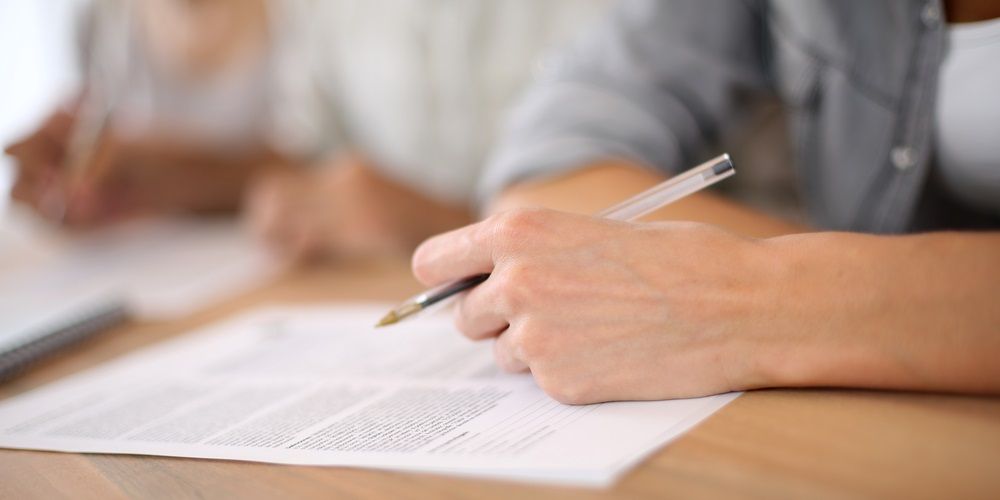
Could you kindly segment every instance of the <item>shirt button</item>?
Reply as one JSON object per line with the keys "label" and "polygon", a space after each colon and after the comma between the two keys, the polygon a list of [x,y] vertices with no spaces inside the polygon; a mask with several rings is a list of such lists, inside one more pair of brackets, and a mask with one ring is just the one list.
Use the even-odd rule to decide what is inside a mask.
{"label": "shirt button", "polygon": [[896,146],[891,151],[891,160],[895,168],[900,171],[905,171],[916,165],[917,159],[917,155],[914,148],[907,146]]}
{"label": "shirt button", "polygon": [[941,12],[937,2],[932,1],[925,4],[921,12],[921,19],[924,25],[928,28],[937,28],[941,23]]}

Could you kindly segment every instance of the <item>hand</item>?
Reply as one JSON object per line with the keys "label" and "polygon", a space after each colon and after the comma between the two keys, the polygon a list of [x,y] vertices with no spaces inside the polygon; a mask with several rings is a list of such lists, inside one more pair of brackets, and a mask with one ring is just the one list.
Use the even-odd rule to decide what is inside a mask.
{"label": "hand", "polygon": [[104,131],[95,147],[82,158],[83,164],[68,172],[64,163],[68,140],[75,118],[74,113],[61,111],[54,114],[33,134],[7,148],[6,152],[15,157],[19,168],[12,194],[15,200],[25,203],[47,218],[73,226],[101,225],[139,214],[233,209],[237,206],[246,180],[261,161],[277,162],[279,158],[266,151],[255,151],[247,155],[230,156],[164,137],[151,136],[125,140],[109,130]]}
{"label": "hand", "polygon": [[103,134],[95,148],[82,159],[85,163],[75,172],[67,171],[66,160],[69,138],[76,121],[76,104],[68,110],[57,110],[32,134],[6,148],[5,152],[15,158],[19,170],[11,193],[14,199],[27,205],[43,216],[54,221],[79,226],[106,222],[125,211],[128,194],[137,199],[145,198],[122,188],[124,164],[132,163],[125,158],[123,144],[109,134]]}
{"label": "hand", "polygon": [[478,273],[492,273],[489,279],[459,299],[455,320],[460,331],[472,339],[495,338],[496,363],[510,372],[530,370],[542,389],[564,403],[586,403],[614,400],[647,400],[707,395],[765,385],[754,361],[755,345],[748,327],[777,303],[774,268],[761,241],[739,237],[706,225],[691,223],[623,223],[545,210],[516,210],[431,239],[418,248],[412,261],[415,274],[424,284],[435,285]]}
{"label": "hand", "polygon": [[420,240],[431,234],[467,223],[470,217],[463,209],[446,205],[386,178],[364,157],[354,154],[345,154],[319,169],[265,175],[255,181],[249,192],[246,204],[246,217],[251,231],[278,253],[291,260],[304,261],[328,257],[353,257],[369,255],[403,254],[412,250]]}
{"label": "hand", "polygon": [[886,237],[846,233],[806,233],[762,240],[742,238],[707,225],[692,223],[629,224],[543,210],[518,210],[425,241],[414,256],[414,272],[423,283],[433,285],[480,273],[492,273],[488,280],[460,298],[456,312],[458,328],[472,339],[495,338],[495,356],[501,367],[511,371],[530,370],[541,387],[558,400],[569,403],[677,398],[764,387],[855,387],[1000,394],[1000,334],[1000,311],[995,304],[1000,288],[1000,233],[939,233]]}
{"label": "hand", "polygon": [[62,165],[67,139],[75,118],[73,113],[60,110],[48,117],[40,127],[25,138],[6,147],[4,152],[13,157],[18,168],[11,194],[12,198],[51,218],[61,217],[64,190],[62,174]]}

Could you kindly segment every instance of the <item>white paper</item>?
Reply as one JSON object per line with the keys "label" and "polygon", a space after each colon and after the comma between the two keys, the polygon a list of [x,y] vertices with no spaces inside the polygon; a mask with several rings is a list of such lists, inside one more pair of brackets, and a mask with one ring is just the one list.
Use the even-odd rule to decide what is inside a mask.
{"label": "white paper", "polygon": [[453,330],[447,317],[425,318],[378,331],[371,326],[388,305],[269,309],[251,313],[147,350],[0,404],[0,447],[57,451],[140,454],[241,460],[293,464],[359,466],[587,485],[607,485],[639,460],[718,410],[738,395],[658,402],[629,402],[576,406],[561,405],[544,394],[528,375],[503,375],[493,366],[490,343],[472,343]]}
{"label": "white paper", "polygon": [[47,230],[27,215],[10,210],[0,225],[0,350],[57,330],[64,325],[106,308],[109,303],[118,303],[143,319],[167,319],[186,315],[255,285],[274,274],[277,265],[244,234],[233,220],[153,219],[135,221],[108,229],[74,236]]}

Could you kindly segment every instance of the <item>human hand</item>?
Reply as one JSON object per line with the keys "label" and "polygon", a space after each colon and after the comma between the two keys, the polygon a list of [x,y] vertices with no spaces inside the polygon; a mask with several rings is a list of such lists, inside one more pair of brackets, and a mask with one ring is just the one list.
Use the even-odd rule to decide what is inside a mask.
{"label": "human hand", "polygon": [[[102,134],[92,150],[83,152],[80,165],[67,165],[68,145],[77,118],[75,105],[67,110],[60,109],[47,118],[39,128],[23,139],[6,148],[5,152],[14,158],[18,167],[17,175],[11,194],[16,201],[26,204],[44,217],[56,222],[76,226],[91,225],[107,221],[123,211],[127,190],[123,190],[120,181],[124,165],[130,163],[123,153],[123,144],[107,133]],[[138,200],[145,197],[133,196]]]}
{"label": "human hand", "polygon": [[69,134],[75,120],[74,112],[59,109],[51,115],[34,131],[24,138],[6,147],[4,152],[13,158],[18,168],[11,193],[13,199],[30,207],[41,214],[50,218],[57,218],[61,217],[64,194],[63,170],[62,166]]}
{"label": "human hand", "polygon": [[489,279],[460,298],[455,312],[458,329],[473,340],[495,338],[494,350],[497,363],[508,372],[530,370],[540,387],[560,402],[578,404],[614,400],[648,400],[700,396],[766,385],[757,355],[765,340],[754,336],[753,324],[773,311],[773,306],[781,300],[775,278],[777,272],[763,240],[742,238],[707,225],[688,223],[624,223],[545,210],[515,210],[430,239],[418,248],[413,259],[413,272],[425,285],[436,285],[479,273],[492,273]]}
{"label": "human hand", "polygon": [[231,209],[237,205],[246,179],[264,153],[231,156],[158,135],[124,139],[109,129],[102,132],[94,148],[80,154],[81,165],[67,166],[65,160],[67,145],[75,117],[73,113],[60,111],[48,119],[37,131],[6,149],[15,159],[19,168],[12,194],[14,199],[31,207],[44,217],[71,226],[93,226],[144,213],[161,213]]}
{"label": "human hand", "polygon": [[415,244],[406,223],[406,219],[419,213],[406,213],[407,201],[418,195],[384,178],[360,155],[346,154],[319,169],[295,171],[269,172],[254,181],[250,187],[245,205],[245,216],[250,230],[277,253],[293,261],[304,261],[327,257],[401,253],[411,250]]}

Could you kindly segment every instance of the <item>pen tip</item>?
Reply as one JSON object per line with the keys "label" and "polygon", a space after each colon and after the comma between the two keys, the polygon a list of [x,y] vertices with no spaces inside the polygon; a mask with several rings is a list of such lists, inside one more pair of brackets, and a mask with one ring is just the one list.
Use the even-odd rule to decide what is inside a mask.
{"label": "pen tip", "polygon": [[383,317],[376,325],[376,327],[381,327],[391,325],[399,322],[421,311],[423,308],[418,302],[409,302],[392,310]]}
{"label": "pen tip", "polygon": [[379,320],[379,322],[375,325],[377,329],[378,328],[394,324],[398,322],[400,318],[393,310]]}

